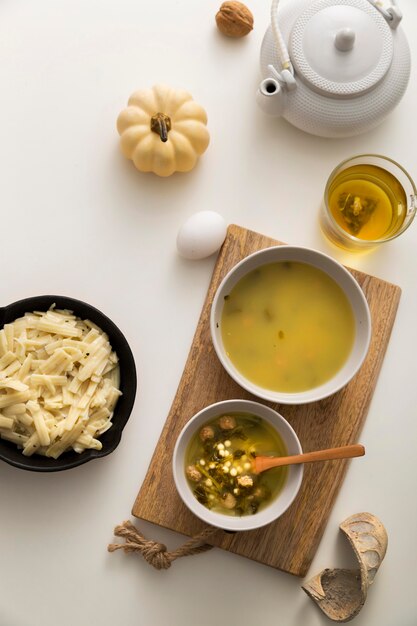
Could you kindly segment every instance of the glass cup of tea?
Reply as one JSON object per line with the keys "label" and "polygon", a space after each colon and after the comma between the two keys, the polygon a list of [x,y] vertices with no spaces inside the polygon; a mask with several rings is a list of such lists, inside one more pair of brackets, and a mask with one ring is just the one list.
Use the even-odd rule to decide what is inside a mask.
{"label": "glass cup of tea", "polygon": [[365,251],[379,244],[392,240],[404,232],[412,222],[417,210],[417,192],[414,182],[404,168],[390,158],[372,154],[363,154],[346,159],[332,171],[326,185],[320,215],[320,224],[324,233],[334,244],[349,250]]}

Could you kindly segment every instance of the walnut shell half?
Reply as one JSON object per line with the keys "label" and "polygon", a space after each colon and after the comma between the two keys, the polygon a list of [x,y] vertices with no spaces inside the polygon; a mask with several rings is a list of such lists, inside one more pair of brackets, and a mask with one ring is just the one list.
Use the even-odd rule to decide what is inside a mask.
{"label": "walnut shell half", "polygon": [[360,568],[356,570],[338,569],[325,569],[304,584],[302,588],[326,615],[332,620],[338,622],[348,622],[358,614],[366,600],[368,590],[373,581],[386,552],[388,540],[386,530],[378,518],[369,513],[358,513],[345,520],[340,526],[341,531],[345,534],[354,552]]}

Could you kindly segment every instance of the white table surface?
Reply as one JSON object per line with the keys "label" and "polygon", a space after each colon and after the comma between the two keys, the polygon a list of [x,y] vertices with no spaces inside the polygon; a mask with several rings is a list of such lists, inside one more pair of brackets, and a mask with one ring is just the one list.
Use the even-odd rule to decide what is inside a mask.
{"label": "white table surface", "polygon": [[[214,209],[231,221],[288,242],[317,248],[352,266],[401,285],[403,291],[397,319],[361,440],[367,448],[367,457],[351,464],[308,576],[326,567],[349,566],[354,562],[337,524],[353,513],[365,510],[380,516],[389,533],[389,550],[366,604],[354,623],[358,626],[413,626],[417,618],[417,594],[415,589],[417,432],[415,367],[417,303],[416,223],[399,239],[365,256],[350,255],[328,245],[318,229],[317,212],[326,178],[333,167],[346,156],[366,151],[387,154],[400,162],[417,178],[416,147],[417,80],[414,71],[407,93],[395,112],[376,130],[352,139],[328,140],[306,135],[280,120],[267,119],[256,107],[254,95],[259,77],[259,47],[269,20],[269,1],[251,1],[256,29],[244,40],[229,40],[219,35],[213,23],[218,1],[70,0],[3,0],[0,6],[0,106],[1,304],[41,293],[62,293],[92,303],[109,315],[127,335],[137,363],[139,387],[135,406],[119,447],[112,455],[64,473],[36,474],[0,464],[0,626],[125,626],[243,624],[314,626],[330,623],[300,588],[300,579],[217,549],[201,556],[178,560],[168,572],[157,572],[136,556],[105,552],[115,524],[127,519],[167,415],[186,359],[216,258],[190,263],[177,257],[174,239],[182,221],[198,210]],[[138,173],[119,153],[115,121],[131,92],[157,82],[187,88],[208,111],[211,145],[193,173],[163,179]],[[402,0],[404,26],[416,59],[417,2]],[[142,522],[137,524],[149,536],[176,548],[184,538]]]}

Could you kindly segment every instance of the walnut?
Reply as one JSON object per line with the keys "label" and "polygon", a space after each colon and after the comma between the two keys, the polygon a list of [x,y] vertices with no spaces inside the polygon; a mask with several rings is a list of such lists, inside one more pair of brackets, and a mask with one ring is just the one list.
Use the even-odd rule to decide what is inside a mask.
{"label": "walnut", "polygon": [[221,6],[216,15],[216,21],[218,29],[225,35],[227,36],[236,38],[246,36],[253,28],[253,16],[251,12],[243,3],[235,1],[226,1]]}

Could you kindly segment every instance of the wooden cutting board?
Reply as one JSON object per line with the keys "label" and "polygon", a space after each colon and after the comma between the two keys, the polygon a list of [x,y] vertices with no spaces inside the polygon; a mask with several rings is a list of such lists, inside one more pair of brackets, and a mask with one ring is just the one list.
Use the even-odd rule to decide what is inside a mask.
{"label": "wooden cutting board", "polygon": [[[147,473],[132,510],[134,516],[189,536],[199,533],[206,526],[185,507],[176,492],[171,469],[172,452],[178,435],[185,423],[200,409],[217,401],[235,398],[256,399],[231,379],[219,362],[211,342],[209,320],[211,303],[217,287],[227,272],[239,261],[252,252],[281,243],[262,235],[232,224],[218,257],[210,285],[183,374],[173,403]],[[289,421],[299,436],[304,451],[340,446],[356,442],[366,417],[393,326],[401,293],[399,287],[358,271],[350,270],[362,288],[370,307],[373,330],[369,353],[360,371],[344,389],[331,397],[319,402],[303,406],[271,405]],[[207,541],[214,545],[298,576],[305,576],[316,551],[348,466],[348,461],[332,461],[306,465],[302,487],[293,504],[280,519],[262,529],[236,534],[217,533]]]}

